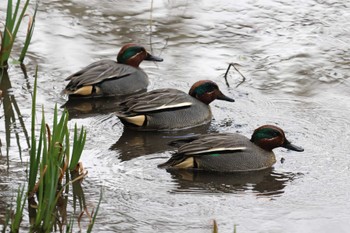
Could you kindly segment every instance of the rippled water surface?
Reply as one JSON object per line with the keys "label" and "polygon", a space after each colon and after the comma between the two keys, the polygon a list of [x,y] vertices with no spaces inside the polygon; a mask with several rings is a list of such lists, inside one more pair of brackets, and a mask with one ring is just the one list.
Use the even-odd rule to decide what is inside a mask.
{"label": "rippled water surface", "polygon": [[[178,0],[148,1],[100,1],[94,0],[54,1],[42,0],[40,4],[33,40],[26,62],[29,78],[25,80],[19,68],[12,64],[9,73],[12,87],[7,91],[16,98],[26,125],[30,127],[30,104],[35,64],[39,64],[38,107],[44,105],[49,119],[56,103],[60,106],[65,104],[67,99],[59,94],[65,85],[64,78],[86,65],[103,58],[114,59],[121,45],[128,42],[137,42],[165,60],[161,63],[142,62],[141,66],[149,74],[151,82],[149,89],[173,87],[186,91],[198,79],[211,79],[218,83],[223,92],[236,99],[235,103],[215,101],[211,104],[214,118],[209,128],[169,133],[137,133],[126,130],[112,113],[116,104],[112,101],[91,101],[67,104],[71,117],[70,124],[86,125],[88,132],[87,144],[81,160],[89,173],[83,184],[88,205],[92,207],[98,202],[100,187],[103,187],[104,196],[94,230],[98,232],[211,232],[212,220],[217,219],[220,232],[232,232],[235,224],[239,232],[347,232],[350,227],[349,141],[350,137],[350,2],[335,0],[274,1],[270,0],[228,1],[192,1]],[[239,132],[249,137],[255,128],[266,123],[278,125],[285,130],[288,140],[305,148],[303,154],[276,148],[277,162],[273,169],[253,174],[226,174],[183,172],[168,172],[156,167],[171,155],[173,148],[167,145],[170,140],[189,134],[208,132]],[[25,178],[26,164],[20,162],[19,153],[24,161],[28,161],[28,151],[21,127],[11,123],[11,144],[5,141],[5,129],[2,123],[0,134],[3,146],[0,161],[1,210],[11,202],[10,197]],[[228,79],[230,87],[226,86],[223,76],[230,62],[238,63],[237,68],[247,79],[237,87],[243,78],[234,69],[230,70]],[[1,117],[8,113],[1,108]],[[9,157],[5,156],[8,145]],[[21,148],[16,145],[19,140]]]}

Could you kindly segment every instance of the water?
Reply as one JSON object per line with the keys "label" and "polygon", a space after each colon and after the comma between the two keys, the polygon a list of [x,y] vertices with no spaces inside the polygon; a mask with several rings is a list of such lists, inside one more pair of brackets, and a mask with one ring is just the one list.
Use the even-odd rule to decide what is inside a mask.
{"label": "water", "polygon": [[[335,0],[273,1],[187,1],[154,1],[151,12],[151,1],[67,1],[41,1],[30,53],[26,60],[29,76],[28,80],[23,78],[19,69],[14,67],[9,70],[14,94],[20,107],[25,125],[30,126],[30,94],[35,63],[39,65],[38,108],[43,104],[50,119],[55,104],[64,105],[67,100],[59,94],[65,85],[64,78],[91,62],[104,58],[114,59],[121,45],[128,42],[138,42],[165,60],[161,63],[142,62],[141,66],[149,74],[151,82],[150,89],[173,87],[186,91],[198,79],[211,79],[218,83],[224,93],[236,99],[235,104],[217,101],[210,104],[215,118],[209,128],[201,131],[220,132],[239,132],[249,137],[254,129],[263,124],[276,124],[285,130],[288,139],[306,150],[302,154],[276,148],[277,162],[272,170],[244,176],[186,172],[171,173],[157,168],[157,164],[165,161],[174,149],[165,143],[172,138],[200,132],[183,132],[145,135],[126,131],[113,113],[113,102],[89,102],[70,107],[71,117],[70,124],[86,125],[88,132],[87,144],[81,161],[90,173],[83,183],[89,208],[97,204],[99,196],[99,187],[103,186],[104,196],[94,230],[100,232],[211,232],[212,220],[217,219],[220,232],[232,232],[235,224],[240,232],[349,232],[349,164],[350,83],[349,79],[350,3]],[[8,197],[25,179],[24,164],[20,163],[18,146],[13,134],[8,159],[4,155],[7,147],[2,146],[0,206],[6,206],[11,201]],[[237,87],[243,77],[231,69],[228,79],[231,87],[226,87],[223,77],[229,62],[239,63],[237,67],[247,80]],[[19,133],[23,162],[28,160],[25,141],[20,128],[12,124],[11,129]],[[2,143],[6,146],[4,128],[0,130]]]}

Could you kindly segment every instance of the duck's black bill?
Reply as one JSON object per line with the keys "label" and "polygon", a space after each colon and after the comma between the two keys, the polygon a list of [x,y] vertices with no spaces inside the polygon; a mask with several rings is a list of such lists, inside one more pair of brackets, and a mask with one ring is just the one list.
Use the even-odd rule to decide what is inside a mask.
{"label": "duck's black bill", "polygon": [[288,141],[287,141],[281,146],[287,149],[299,152],[303,152],[304,150],[303,148],[298,146],[294,145]]}
{"label": "duck's black bill", "polygon": [[144,60],[152,61],[161,62],[163,61],[163,59],[159,57],[152,55],[149,53],[147,53],[147,56]]}
{"label": "duck's black bill", "polygon": [[226,96],[222,93],[220,93],[217,97],[218,100],[222,100],[231,102],[235,102],[235,100],[231,98]]}

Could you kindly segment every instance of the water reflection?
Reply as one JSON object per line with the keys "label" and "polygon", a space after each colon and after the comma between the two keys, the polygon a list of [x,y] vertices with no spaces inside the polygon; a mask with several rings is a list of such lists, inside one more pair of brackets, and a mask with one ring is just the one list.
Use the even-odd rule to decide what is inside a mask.
{"label": "water reflection", "polygon": [[[86,205],[84,190],[82,186],[83,179],[86,174],[81,173],[85,171],[78,169],[83,169],[80,162],[75,170],[70,170],[70,177],[66,179],[69,181],[72,186],[73,202],[73,206],[74,214],[79,214],[78,221],[79,227],[81,219],[84,214],[91,220],[91,214]],[[60,232],[63,232],[65,226],[71,224],[72,224],[72,215],[70,218],[69,213],[69,189],[68,185],[65,187],[61,185],[62,180],[60,180],[58,184],[57,202],[55,208],[52,212],[55,216],[53,225],[56,228],[58,228]],[[29,194],[28,201],[28,205],[29,219],[30,223],[34,230],[34,232],[38,231],[42,231],[43,226],[41,226],[36,223],[38,216],[36,215],[40,215],[41,208],[39,202],[39,186],[37,186],[35,191]],[[64,194],[59,192],[59,190],[63,190]],[[44,192],[44,199],[46,198]],[[42,216],[38,217],[42,219]]]}
{"label": "water reflection", "polygon": [[186,192],[215,193],[219,192],[230,193],[241,193],[249,191],[262,195],[278,195],[284,193],[283,189],[288,183],[296,178],[298,174],[287,172],[275,172],[272,167],[261,171],[241,173],[224,173],[193,170],[177,169],[171,169],[167,170],[177,184],[176,189],[172,192]]}
{"label": "water reflection", "polygon": [[[3,114],[5,125],[5,132],[6,152],[6,156],[10,155],[9,154],[9,149],[11,146],[11,142],[12,136],[10,135],[15,135],[16,143],[18,148],[19,156],[22,160],[22,149],[23,143],[20,139],[23,133],[26,143],[26,145],[29,149],[30,145],[29,140],[29,135],[21,113],[21,109],[20,109],[15,96],[12,92],[12,86],[10,78],[8,74],[7,69],[0,69],[0,89],[2,93],[0,106],[3,105]],[[25,78],[28,76],[24,73]]]}
{"label": "water reflection", "polygon": [[112,145],[110,149],[117,151],[122,161],[126,161],[144,155],[163,152],[168,150],[172,150],[175,148],[167,144],[172,141],[186,137],[192,136],[196,134],[200,134],[207,133],[209,129],[210,123],[205,125],[198,127],[185,130],[166,132],[158,132],[136,131],[129,129],[124,127],[124,130],[121,136],[116,143]]}
{"label": "water reflection", "polygon": [[60,107],[65,108],[66,108],[69,114],[69,118],[72,119],[76,118],[79,119],[90,117],[97,116],[101,114],[108,114],[113,112],[117,110],[121,99],[116,97],[117,98],[108,97],[110,98],[80,99],[72,99],[68,100],[65,104]]}
{"label": "water reflection", "polygon": [[[327,219],[337,224],[348,216],[347,198],[349,193],[348,178],[349,164],[347,155],[349,150],[349,70],[349,2],[337,0],[295,1],[230,1],[226,0],[193,2],[181,0],[153,1],[152,14],[150,1],[132,1],[120,0],[117,7],[114,1],[51,1],[43,0],[28,57],[31,64],[38,63],[46,77],[38,80],[45,104],[52,105],[59,99],[59,92],[64,86],[64,78],[75,70],[101,58],[115,58],[117,49],[121,44],[131,41],[154,47],[156,53],[162,49],[165,62],[162,66],[145,65],[145,69],[152,79],[151,89],[174,87],[184,90],[199,77],[222,81],[220,87],[224,86],[223,79],[216,76],[224,73],[229,62],[236,62],[242,65],[239,69],[248,79],[238,89],[230,88],[232,92],[248,93],[247,97],[238,99],[233,107],[217,103],[212,107],[216,120],[216,126],[219,131],[232,131],[236,129],[245,135],[250,135],[252,128],[263,123],[277,123],[281,125],[308,149],[307,153],[284,165],[290,171],[302,169],[310,172],[297,184],[293,184],[293,193],[286,194],[271,206],[261,202],[251,203],[238,195],[232,195],[218,208],[209,208],[218,201],[210,195],[203,195],[199,201],[197,195],[188,195],[184,201],[182,196],[159,191],[158,187],[164,187],[163,181],[171,175],[177,186],[173,192],[225,192],[284,193],[284,187],[298,175],[273,171],[262,176],[234,178],[229,174],[175,174],[162,171],[154,173],[131,162],[122,164],[125,174],[116,174],[119,161],[93,156],[89,160],[92,169],[89,179],[99,180],[99,169],[109,167],[103,171],[110,182],[118,185],[128,199],[122,207],[117,203],[121,200],[120,195],[110,195],[105,199],[107,208],[101,208],[95,231],[118,231],[153,232],[160,221],[168,227],[162,232],[192,232],[191,226],[198,226],[195,231],[207,232],[208,215],[199,213],[209,213],[227,223],[219,229],[225,232],[232,232],[232,224],[240,224],[246,232],[255,232],[262,227],[267,231],[282,232],[326,232],[322,225]],[[173,149],[166,145],[166,138],[139,132],[125,132],[112,148],[124,161],[144,154]],[[103,134],[103,137],[88,137],[87,146],[101,155],[109,153],[101,146],[107,138],[112,138],[123,133],[106,130],[107,124],[95,124],[93,134]],[[76,106],[72,108],[71,117],[81,118],[91,116],[98,118],[99,112],[104,112],[106,103],[94,100],[81,108]],[[2,188],[26,176],[21,175],[0,174],[9,178],[0,182]],[[19,90],[24,81],[20,75],[11,75],[15,89]],[[235,86],[240,78],[237,72],[230,70],[230,85]],[[30,98],[22,98],[23,112],[30,112]],[[233,208],[226,204],[241,202],[242,208]],[[141,169],[149,179],[140,179],[137,175]],[[0,198],[0,213],[3,208],[6,199]],[[5,144],[5,123],[1,138]],[[15,154],[17,146],[12,146],[9,151]],[[92,194],[96,188],[93,184],[88,190]],[[10,196],[10,191],[3,190],[3,196]],[[146,187],[155,187],[154,191],[146,192]],[[243,127],[237,129],[233,123],[240,123]],[[149,44],[151,31],[153,45]],[[330,185],[325,189],[325,183]]]}

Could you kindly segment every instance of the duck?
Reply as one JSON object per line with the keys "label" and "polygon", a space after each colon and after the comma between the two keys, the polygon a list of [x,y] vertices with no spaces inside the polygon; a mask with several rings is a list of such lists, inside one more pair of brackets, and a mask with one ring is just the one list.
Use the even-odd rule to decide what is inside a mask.
{"label": "duck", "polygon": [[139,66],[143,60],[159,62],[163,62],[162,58],[152,55],[142,46],[137,44],[129,43],[123,46],[120,50],[117,57],[117,61],[104,59],[93,63],[66,78],[65,80],[69,81],[62,93],[67,95],[70,97],[89,97],[87,98],[95,97],[122,96],[132,94],[139,92],[146,91],[149,83],[148,76]]}
{"label": "duck", "polygon": [[191,87],[189,93],[187,93],[177,89],[169,88],[158,89],[148,92],[132,95],[120,103],[118,111],[115,112],[116,115],[126,127],[137,130],[152,131],[164,131],[181,130],[196,127],[209,123],[212,118],[212,113],[209,104],[216,99],[230,102],[234,102],[235,100],[223,94],[216,83],[210,80],[201,80],[194,83]]}
{"label": "duck", "polygon": [[263,125],[255,129],[250,139],[240,134],[234,133],[218,133],[198,135],[187,139],[182,139],[183,143],[173,155],[164,163],[158,165],[159,168],[174,169],[192,169],[217,172],[246,172],[264,170],[272,167],[276,161],[275,155],[272,149],[280,147],[299,152],[305,151],[304,149],[289,142],[286,138],[284,131],[279,127],[272,125]]}

